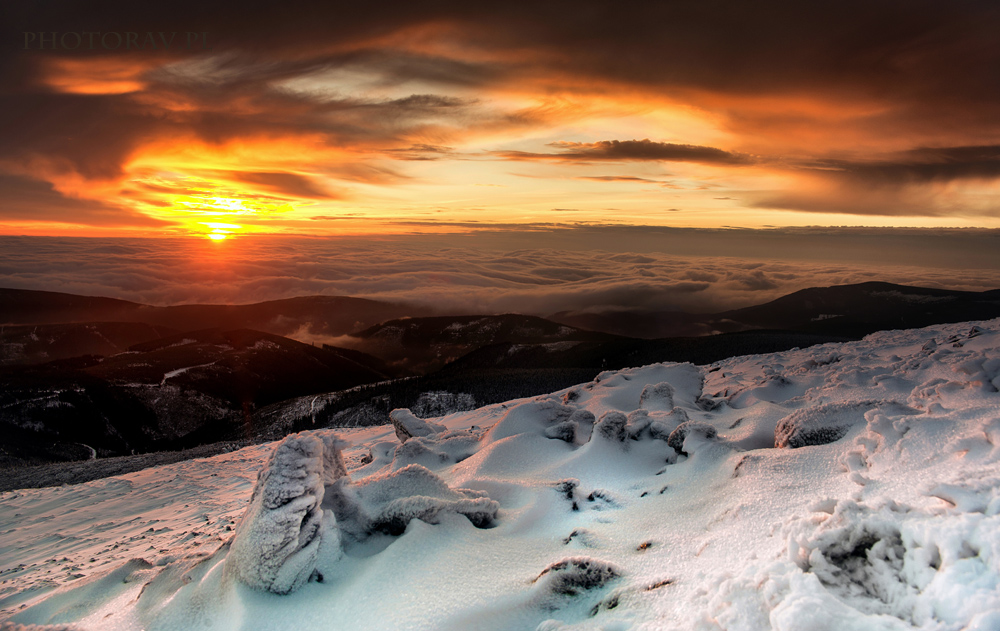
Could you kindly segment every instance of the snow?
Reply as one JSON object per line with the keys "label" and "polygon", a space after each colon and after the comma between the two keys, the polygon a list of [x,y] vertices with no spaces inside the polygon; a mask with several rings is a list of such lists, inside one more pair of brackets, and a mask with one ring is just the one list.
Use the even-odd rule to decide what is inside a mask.
{"label": "snow", "polygon": [[163,377],[160,384],[161,386],[165,385],[167,380],[174,378],[193,369],[202,368],[214,365],[216,362],[213,361],[208,363],[194,366],[184,367],[166,372]]}
{"label": "snow", "polygon": [[280,350],[281,346],[275,342],[268,340],[262,339],[255,342],[254,345],[249,348],[249,350]]}
{"label": "snow", "polygon": [[712,365],[662,364],[602,373],[594,381],[554,393],[424,420],[400,409],[383,426],[304,432],[274,443],[78,485],[0,493],[0,619],[7,625],[70,625],[76,629],[218,629],[637,630],[997,630],[1000,619],[1000,320],[877,333],[861,341],[728,359]]}

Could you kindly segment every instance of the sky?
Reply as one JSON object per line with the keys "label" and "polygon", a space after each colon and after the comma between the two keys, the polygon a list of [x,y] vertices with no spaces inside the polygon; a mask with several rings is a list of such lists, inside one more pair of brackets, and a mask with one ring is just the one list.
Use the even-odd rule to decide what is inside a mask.
{"label": "sky", "polygon": [[0,234],[83,237],[187,236],[460,234],[497,229],[526,234],[540,229],[651,226],[683,228],[839,226],[1000,228],[1000,5],[994,2],[887,1],[637,2],[337,2],[212,4],[184,0],[169,2],[7,2],[0,9]]}

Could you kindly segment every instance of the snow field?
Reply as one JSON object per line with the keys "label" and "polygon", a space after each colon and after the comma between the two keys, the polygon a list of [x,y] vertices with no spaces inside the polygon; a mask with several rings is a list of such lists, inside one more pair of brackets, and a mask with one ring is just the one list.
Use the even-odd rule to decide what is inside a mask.
{"label": "snow field", "polygon": [[6,626],[68,624],[77,629],[527,629],[690,630],[999,629],[1000,613],[1000,320],[877,333],[857,342],[724,360],[713,365],[661,364],[600,374],[594,381],[555,393],[425,421],[399,410],[381,427],[305,432],[273,444],[70,487],[9,492],[0,495],[0,617]]}

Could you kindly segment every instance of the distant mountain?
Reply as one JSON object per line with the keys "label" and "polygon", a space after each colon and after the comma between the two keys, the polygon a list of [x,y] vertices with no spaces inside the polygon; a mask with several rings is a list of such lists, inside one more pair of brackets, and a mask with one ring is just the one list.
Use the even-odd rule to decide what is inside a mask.
{"label": "distant mountain", "polygon": [[650,339],[669,337],[690,337],[742,330],[748,327],[735,323],[713,323],[711,314],[697,314],[675,311],[639,311],[626,309],[600,312],[574,312],[564,311],[545,316],[550,320],[565,325],[593,331],[599,331],[615,335],[635,338]]}
{"label": "distant mountain", "polygon": [[413,318],[388,321],[356,333],[343,343],[385,360],[404,374],[427,374],[468,353],[484,346],[502,343],[537,344],[577,341],[595,342],[616,339],[614,335],[575,328],[537,317],[513,314],[490,316],[452,316]]}
{"label": "distant mountain", "polygon": [[175,329],[167,327],[137,322],[97,322],[87,323],[0,326],[0,365],[33,364],[87,355],[108,356],[123,352],[130,346],[176,333]]}
{"label": "distant mountain", "polygon": [[908,286],[877,282],[804,289],[760,305],[710,314],[691,314],[680,312],[619,311],[600,313],[583,313],[561,312],[548,316],[551,320],[573,326],[648,339],[716,334],[759,329],[790,330],[856,338],[877,330],[920,327],[934,324],[994,318],[1000,315],[1000,290],[970,292]]}
{"label": "distant mountain", "polygon": [[234,434],[255,435],[251,417],[256,408],[302,395],[340,390],[389,378],[381,361],[358,352],[329,347],[319,348],[275,335],[245,329],[230,331],[211,329],[169,336],[130,347],[128,351],[106,358],[87,356],[28,367],[19,366],[0,369],[0,462],[84,458],[91,449],[99,456],[127,454],[131,452],[193,446]]}
{"label": "distant mountain", "polygon": [[81,296],[61,293],[0,288],[0,324],[42,324],[96,322],[137,322],[166,327],[181,331],[214,328],[228,330],[248,328],[285,336],[302,333],[318,336],[341,336],[394,318],[433,315],[428,308],[341,296],[308,296],[243,305],[184,305],[157,307],[117,299]]}
{"label": "distant mountain", "polygon": [[644,340],[623,338],[601,342],[571,342],[540,344],[516,344],[506,343],[483,347],[449,364],[434,375],[439,378],[452,374],[487,374],[505,371],[533,369],[551,369],[570,370],[589,369],[594,372],[638,366],[667,361],[707,364],[733,356],[776,352],[796,347],[806,347],[822,343],[848,341],[843,337],[791,331],[757,330],[700,337],[687,337]]}
{"label": "distant mountain", "polygon": [[542,343],[565,340],[596,341],[595,334],[651,339],[698,336],[761,329],[793,330],[856,337],[871,331],[995,317],[1000,314],[1000,290],[967,292],[870,282],[860,284],[804,289],[761,305],[709,314],[621,310],[599,313],[558,312],[544,319],[520,315],[478,316],[440,316],[428,308],[340,296],[310,296],[243,305],[186,305],[156,307],[120,300],[24,290],[0,289],[0,324],[15,325],[109,322],[140,322],[181,331],[217,328],[227,330],[246,328],[305,339],[354,335],[353,347],[395,363],[411,373],[427,372],[475,348],[496,343]]}
{"label": "distant mountain", "polygon": [[54,292],[0,288],[0,324],[39,324],[97,322],[126,322],[145,321],[132,316],[145,305],[111,298],[84,296]]}
{"label": "distant mountain", "polygon": [[1000,315],[1000,290],[969,292],[907,286],[878,282],[868,282],[859,284],[805,289],[761,305],[720,313],[712,317],[714,321],[733,321],[748,326],[760,328],[779,328],[847,335],[856,338],[877,330],[915,328],[937,324],[994,318]]}
{"label": "distant mountain", "polygon": [[[1000,317],[1000,291],[962,292],[876,283],[805,289],[762,305],[713,314],[669,313],[657,321],[655,314],[614,314],[617,329],[633,334],[679,330],[689,334],[643,339],[582,329],[568,324],[525,315],[397,317],[421,313],[400,305],[340,297],[310,297],[239,306],[199,305],[151,307],[123,301],[38,292],[0,291],[0,320],[7,322],[0,331],[5,367],[0,367],[0,465],[189,447],[222,439],[258,440],[309,427],[385,424],[390,410],[401,406],[431,416],[555,390],[591,379],[597,372],[666,361],[686,361],[702,364],[737,355],[756,354],[858,338],[877,330]],[[196,327],[205,323],[259,323],[273,330],[336,336],[353,347],[314,346],[246,327]],[[11,365],[79,353],[83,355],[32,366]],[[78,324],[44,324],[47,318],[81,318]]]}

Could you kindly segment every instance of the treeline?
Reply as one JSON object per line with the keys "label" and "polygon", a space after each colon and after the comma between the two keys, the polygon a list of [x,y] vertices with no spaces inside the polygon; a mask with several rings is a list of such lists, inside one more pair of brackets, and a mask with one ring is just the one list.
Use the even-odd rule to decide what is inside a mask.
{"label": "treeline", "polygon": [[[427,392],[447,392],[457,395],[468,395],[460,398],[467,410],[470,398],[473,406],[478,407],[551,392],[592,380],[598,372],[592,369],[549,369],[523,369],[492,371],[477,371],[460,374],[437,375],[362,386],[343,393],[322,407],[307,414],[299,412],[295,418],[285,419],[289,431],[299,431],[321,427],[352,427],[384,424],[389,422],[389,412],[396,408],[415,408]],[[434,410],[449,412],[459,410]]]}

